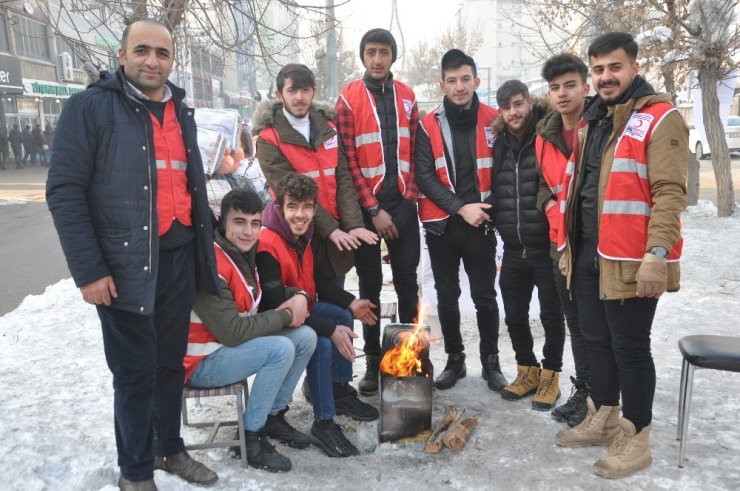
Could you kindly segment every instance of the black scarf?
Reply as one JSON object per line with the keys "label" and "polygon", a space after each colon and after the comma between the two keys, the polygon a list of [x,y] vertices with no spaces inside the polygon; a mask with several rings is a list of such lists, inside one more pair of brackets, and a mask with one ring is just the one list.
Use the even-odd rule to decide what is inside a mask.
{"label": "black scarf", "polygon": [[451,126],[455,129],[463,131],[469,130],[474,128],[477,122],[477,116],[479,105],[479,100],[476,92],[474,93],[470,108],[468,109],[464,109],[454,104],[445,95],[443,102],[446,116]]}

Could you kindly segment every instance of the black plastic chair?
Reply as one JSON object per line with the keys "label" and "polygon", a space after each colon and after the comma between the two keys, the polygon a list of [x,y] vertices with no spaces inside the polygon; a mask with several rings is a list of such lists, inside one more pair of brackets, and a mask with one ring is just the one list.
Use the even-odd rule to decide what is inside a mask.
{"label": "black plastic chair", "polygon": [[679,348],[683,356],[683,361],[679,399],[677,440],[680,440],[679,458],[678,467],[683,467],[688,429],[694,374],[695,368],[702,368],[725,371],[740,372],[740,337],[708,335],[692,335],[681,338],[678,343]]}

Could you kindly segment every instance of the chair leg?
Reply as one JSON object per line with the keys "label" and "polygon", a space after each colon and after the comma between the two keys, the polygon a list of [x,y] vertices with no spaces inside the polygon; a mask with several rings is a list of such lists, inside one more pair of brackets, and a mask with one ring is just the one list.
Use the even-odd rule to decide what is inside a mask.
{"label": "chair leg", "polygon": [[683,359],[679,393],[678,415],[677,428],[677,440],[681,440],[682,436],[682,420],[684,412],[686,386],[687,374],[689,363],[685,358]]}
{"label": "chair leg", "polygon": [[686,443],[688,436],[688,430],[690,414],[693,385],[693,378],[695,369],[694,365],[690,364],[687,371],[687,378],[686,389],[684,397],[684,413],[681,419],[682,424],[681,433],[681,439],[679,451],[679,460],[678,464],[679,468],[683,468],[683,464],[684,460]]}
{"label": "chair leg", "polygon": [[239,434],[239,441],[241,452],[241,459],[243,468],[247,470],[247,463],[246,444],[245,439],[244,416],[244,407],[241,402],[242,396],[237,392],[236,396],[237,412],[237,423]]}
{"label": "chair leg", "polygon": [[182,416],[182,423],[187,426],[188,426],[187,405],[187,399],[182,399],[182,410],[181,408]]}

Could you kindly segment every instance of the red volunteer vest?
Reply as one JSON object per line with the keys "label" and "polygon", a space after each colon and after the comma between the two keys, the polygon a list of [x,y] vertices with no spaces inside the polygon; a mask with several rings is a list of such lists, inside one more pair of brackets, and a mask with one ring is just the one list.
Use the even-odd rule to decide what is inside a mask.
{"label": "red volunteer vest", "polygon": [[[368,185],[376,196],[382,186],[386,170],[380,123],[374,97],[365,86],[362,80],[357,80],[348,84],[339,95],[350,109],[353,115],[355,142],[359,166]],[[411,149],[410,118],[413,107],[416,103],[415,95],[410,87],[395,80],[393,86],[397,119],[396,123],[398,144],[397,150],[398,172],[398,188],[405,199],[413,199],[410,187],[405,186],[407,182],[411,182]]]}
{"label": "red volunteer vest", "polygon": [[[633,113],[616,144],[612,166],[607,182],[600,220],[598,250],[601,256],[611,260],[632,261],[641,261],[646,251],[648,239],[648,228],[653,204],[647,165],[647,151],[653,131],[668,114],[677,110],[670,103],[655,103],[644,107]],[[566,169],[560,208],[564,216],[574,185],[572,178],[575,167],[572,156]],[[680,260],[683,241],[681,237],[670,251],[667,260],[672,262]],[[565,232],[559,233],[558,244],[559,251],[566,246]]]}
{"label": "red volunteer vest", "polygon": [[335,133],[333,137],[318,146],[315,153],[310,147],[281,143],[278,131],[273,127],[264,128],[259,135],[280,150],[296,172],[312,178],[318,186],[318,201],[335,219],[339,220],[340,216],[337,203],[337,196],[336,169],[339,157],[338,146],[338,137],[336,133],[336,127],[332,122],[328,122]]}
{"label": "red volunteer vest", "polygon": [[287,241],[275,231],[263,227],[260,233],[257,252],[268,252],[280,265],[282,282],[284,286],[296,287],[307,292],[309,296],[308,309],[313,307],[316,297],[316,290],[314,277],[313,256],[312,247],[307,245],[300,262],[297,252],[291,248]]}
{"label": "red volunteer vest", "polygon": [[[219,245],[214,243],[214,249],[219,277],[227,283],[237,306],[240,316],[256,315],[261,298],[261,290],[259,284],[259,277],[255,269],[255,279],[257,284],[253,286],[248,284],[245,277],[234,262],[223,250]],[[189,379],[201,361],[222,346],[193,310],[191,314],[187,353],[184,360],[185,371],[185,381]]]}
{"label": "red volunteer vest", "polygon": [[[492,170],[493,160],[492,151],[494,140],[494,136],[490,128],[490,124],[498,115],[498,110],[481,103],[478,110],[478,123],[476,127],[476,162],[479,192],[482,202],[490,196],[492,184]],[[436,175],[440,182],[448,189],[455,192],[450,180],[444,149],[444,142],[441,128],[435,114],[438,109],[436,109],[424,117],[420,122],[420,127],[429,137],[433,156],[435,160]],[[422,222],[436,221],[445,219],[450,216],[422,193],[419,200],[419,217]]]}
{"label": "red volunteer vest", "polygon": [[[539,134],[535,141],[536,149],[536,154],[540,167],[543,178],[557,200],[563,188],[564,175],[567,166],[568,160],[556,145],[543,139]],[[559,206],[553,206],[546,213],[549,224],[549,235],[551,241],[557,243],[563,215],[559,211]]]}
{"label": "red volunteer vest", "polygon": [[158,236],[163,236],[170,228],[173,220],[177,220],[185,226],[192,226],[192,203],[191,196],[187,187],[187,154],[182,135],[180,125],[176,117],[174,102],[170,99],[165,106],[164,123],[160,124],[157,118],[152,114],[153,129],[157,175],[157,210],[159,222]]}

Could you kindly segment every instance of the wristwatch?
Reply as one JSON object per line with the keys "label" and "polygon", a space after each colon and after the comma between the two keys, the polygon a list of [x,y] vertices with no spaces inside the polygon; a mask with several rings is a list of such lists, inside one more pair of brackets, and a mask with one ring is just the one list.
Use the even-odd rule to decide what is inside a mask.
{"label": "wristwatch", "polygon": [[380,210],[380,206],[379,205],[375,205],[367,210],[370,216],[373,217],[377,216]]}
{"label": "wristwatch", "polygon": [[311,299],[310,296],[308,292],[304,290],[298,290],[296,293],[296,295],[302,295],[306,297],[307,301],[309,301],[310,303]]}
{"label": "wristwatch", "polygon": [[660,246],[656,246],[651,248],[646,252],[664,258],[666,258],[668,254],[668,250],[665,248]]}

